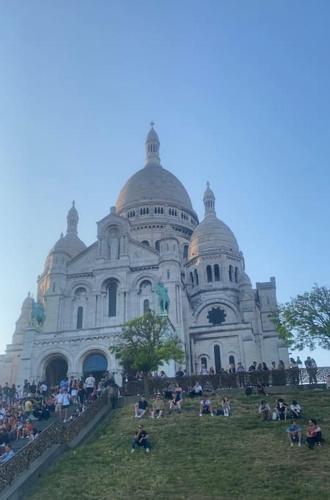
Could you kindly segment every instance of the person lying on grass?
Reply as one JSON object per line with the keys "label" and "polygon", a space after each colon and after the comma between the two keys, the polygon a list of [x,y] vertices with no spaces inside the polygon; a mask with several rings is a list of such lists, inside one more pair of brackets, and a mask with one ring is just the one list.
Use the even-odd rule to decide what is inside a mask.
{"label": "person lying on grass", "polygon": [[262,400],[259,406],[258,411],[264,421],[267,421],[271,419],[271,409],[269,404],[264,400]]}
{"label": "person lying on grass", "polygon": [[142,418],[145,414],[147,411],[148,407],[148,403],[144,397],[145,396],[141,396],[138,402],[134,405],[135,417],[136,418]]}
{"label": "person lying on grass", "polygon": [[150,449],[150,445],[147,432],[145,430],[143,425],[139,425],[137,430],[134,435],[132,440],[132,444],[131,453],[133,453],[137,448],[142,447],[143,447],[146,453],[149,453]]}
{"label": "person lying on grass", "polygon": [[306,435],[306,440],[307,444],[310,449],[313,449],[315,445],[321,446],[324,441],[323,437],[322,436],[321,428],[317,423],[315,419],[310,419],[308,422],[307,430]]}
{"label": "person lying on grass", "polygon": [[151,418],[159,418],[163,415],[164,409],[164,402],[162,398],[161,400],[160,394],[157,394],[156,397],[157,398],[153,401],[151,414]]}
{"label": "person lying on grass", "polygon": [[294,419],[290,425],[289,425],[287,429],[287,433],[289,441],[291,447],[293,447],[294,443],[298,443],[298,446],[301,447],[302,435],[302,431],[301,427],[297,424],[295,420]]}
{"label": "person lying on grass", "polygon": [[200,411],[199,415],[201,418],[204,414],[208,414],[214,417],[212,405],[211,401],[207,398],[205,398],[201,400],[200,405]]}
{"label": "person lying on grass", "polygon": [[176,395],[173,395],[173,397],[169,402],[169,413],[170,415],[172,411],[177,411],[175,412],[181,413],[181,399],[177,399]]}

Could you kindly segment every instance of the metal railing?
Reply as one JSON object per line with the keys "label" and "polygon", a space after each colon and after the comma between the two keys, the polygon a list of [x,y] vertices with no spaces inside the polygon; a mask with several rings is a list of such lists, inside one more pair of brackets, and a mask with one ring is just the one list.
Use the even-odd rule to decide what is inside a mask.
{"label": "metal railing", "polygon": [[[295,368],[276,370],[241,372],[232,373],[222,372],[212,375],[196,375],[171,378],[150,377],[149,382],[149,389],[151,394],[162,393],[167,389],[169,385],[174,387],[174,383],[178,382],[182,388],[184,392],[189,392],[193,386],[197,381],[201,383],[202,387],[207,390],[212,390],[234,388],[240,388],[262,384],[266,386],[301,386],[317,384],[325,384],[329,380],[330,372],[330,367],[323,367],[319,368]],[[123,385],[123,395],[141,395],[144,391],[144,384],[143,380],[132,380]]]}

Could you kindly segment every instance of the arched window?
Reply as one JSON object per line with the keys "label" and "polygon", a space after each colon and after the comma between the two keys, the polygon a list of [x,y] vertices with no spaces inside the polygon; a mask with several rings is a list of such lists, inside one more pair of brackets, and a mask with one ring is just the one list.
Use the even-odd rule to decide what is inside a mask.
{"label": "arched window", "polygon": [[85,288],[84,287],[80,287],[75,290],[75,296],[78,298],[83,298],[86,294],[87,293]]}
{"label": "arched window", "polygon": [[148,246],[149,248],[150,244],[149,246],[149,241],[145,240],[143,240],[142,243],[144,246]]}
{"label": "arched window", "polygon": [[183,258],[186,259],[188,258],[188,247],[189,249],[188,245],[184,245],[183,250]]}
{"label": "arched window", "polygon": [[160,249],[160,242],[158,239],[155,243],[155,248],[159,253]]}
{"label": "arched window", "polygon": [[220,271],[219,266],[220,265],[216,264],[214,266],[214,280],[216,281],[220,281]]}
{"label": "arched window", "polygon": [[170,270],[167,270],[167,279],[170,279]]}
{"label": "arched window", "polygon": [[108,367],[107,361],[104,355],[100,353],[90,353],[85,359],[83,363],[83,372],[84,376],[89,376],[87,375],[93,374],[95,378],[99,380]]}
{"label": "arched window", "polygon": [[203,358],[202,356],[200,360],[201,364],[201,370],[207,370],[207,359],[204,355]]}
{"label": "arched window", "polygon": [[78,329],[82,329],[83,327],[83,307],[81,306],[80,305],[77,309],[77,321],[76,328]]}
{"label": "arched window", "polygon": [[108,285],[107,289],[108,299],[108,317],[112,317],[116,316],[117,312],[117,291],[118,285],[116,281],[115,280],[111,280]]}
{"label": "arched window", "polygon": [[216,373],[219,373],[221,370],[221,360],[220,349],[219,345],[215,345],[214,348],[214,355],[215,367]]}
{"label": "arched window", "polygon": [[190,272],[190,276],[192,287],[194,287],[194,279],[193,274],[194,273]]}
{"label": "arched window", "polygon": [[229,281],[231,281],[232,283],[233,279],[233,266],[231,265],[229,265]]}
{"label": "arched window", "polygon": [[235,365],[235,359],[234,355],[230,355],[229,358],[229,364],[236,366]]}
{"label": "arched window", "polygon": [[139,286],[140,293],[143,295],[148,295],[151,293],[152,289],[152,283],[148,280],[146,279],[142,281]]}
{"label": "arched window", "polygon": [[208,282],[212,282],[213,280],[212,271],[212,267],[209,265],[208,264],[206,268],[207,274],[207,280]]}
{"label": "arched window", "polygon": [[143,314],[145,314],[149,312],[150,310],[150,303],[149,299],[145,299],[143,303]]}
{"label": "arched window", "polygon": [[238,267],[235,267],[235,282],[238,283]]}
{"label": "arched window", "polygon": [[198,272],[196,268],[194,271],[194,275],[196,284],[197,287],[199,284]]}

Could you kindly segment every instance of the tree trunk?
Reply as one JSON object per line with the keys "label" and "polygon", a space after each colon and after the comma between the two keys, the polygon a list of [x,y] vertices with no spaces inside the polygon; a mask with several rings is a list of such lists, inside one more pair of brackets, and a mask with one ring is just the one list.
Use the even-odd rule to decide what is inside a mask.
{"label": "tree trunk", "polygon": [[147,400],[149,397],[149,375],[148,373],[144,373],[143,375],[144,389],[144,396]]}

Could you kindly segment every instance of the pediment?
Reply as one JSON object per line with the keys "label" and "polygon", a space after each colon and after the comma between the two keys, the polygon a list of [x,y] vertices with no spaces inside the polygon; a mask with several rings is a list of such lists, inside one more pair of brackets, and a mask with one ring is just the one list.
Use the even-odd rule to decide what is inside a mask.
{"label": "pediment", "polygon": [[95,242],[85,250],[82,252],[69,262],[68,267],[68,273],[84,272],[88,271],[94,267],[94,263],[97,257],[98,247],[97,242]]}

